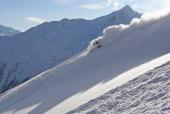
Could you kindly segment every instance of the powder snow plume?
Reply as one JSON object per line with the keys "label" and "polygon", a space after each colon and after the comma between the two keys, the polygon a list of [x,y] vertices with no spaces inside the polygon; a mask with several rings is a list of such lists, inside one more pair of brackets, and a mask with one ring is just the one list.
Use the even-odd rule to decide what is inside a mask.
{"label": "powder snow plume", "polygon": [[[99,45],[103,46],[104,45],[108,45],[118,41],[132,33],[134,32],[132,31],[136,31],[140,30],[141,31],[150,26],[155,24],[156,23],[160,23],[160,20],[165,20],[168,16],[169,18],[170,14],[169,11],[165,10],[162,10],[162,11],[150,13],[147,13],[143,14],[141,18],[134,18],[129,25],[119,24],[121,25],[111,26],[107,28],[105,30],[104,28],[103,35],[97,38],[90,42],[90,44],[87,49],[90,51],[96,48],[97,46],[95,45],[97,41],[99,44]],[[152,31],[152,27],[151,30],[149,31]]]}

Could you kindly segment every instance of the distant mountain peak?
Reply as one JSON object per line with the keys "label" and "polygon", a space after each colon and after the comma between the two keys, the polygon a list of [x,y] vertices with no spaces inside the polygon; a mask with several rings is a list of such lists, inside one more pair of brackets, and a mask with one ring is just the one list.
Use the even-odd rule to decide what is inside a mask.
{"label": "distant mountain peak", "polygon": [[138,11],[133,10],[129,5],[127,5],[125,6],[119,10],[117,11],[115,11],[107,15],[97,18],[96,19],[100,21],[104,21],[107,20],[115,22],[117,22],[113,24],[112,22],[112,25],[117,25],[121,23],[122,24],[126,24],[121,22],[124,22],[124,20],[129,21],[135,17],[136,18],[140,18],[142,14],[137,12]]}
{"label": "distant mountain peak", "polygon": [[129,5],[125,5],[122,9],[123,10],[133,10]]}
{"label": "distant mountain peak", "polygon": [[119,11],[129,13],[139,13],[137,12],[130,7],[129,5],[125,5],[124,7],[119,10]]}
{"label": "distant mountain peak", "polygon": [[120,13],[128,16],[139,15],[139,17],[143,14],[139,13],[131,8],[129,5],[125,5],[124,7],[119,10],[118,9],[118,13]]}
{"label": "distant mountain peak", "polygon": [[64,18],[60,21],[66,22],[64,21],[69,21],[69,19],[68,18]]}
{"label": "distant mountain peak", "polygon": [[0,36],[12,36],[17,34],[21,32],[12,28],[1,25],[0,26]]}

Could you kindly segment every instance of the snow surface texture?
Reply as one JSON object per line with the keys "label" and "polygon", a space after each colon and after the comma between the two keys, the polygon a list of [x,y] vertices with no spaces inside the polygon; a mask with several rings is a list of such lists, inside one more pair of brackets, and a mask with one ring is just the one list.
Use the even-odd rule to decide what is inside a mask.
{"label": "snow surface texture", "polygon": [[148,72],[132,80],[127,83],[120,86],[97,98],[92,100],[89,102],[81,106],[73,111],[71,111],[67,114],[73,114],[77,113],[82,114],[169,114],[170,112],[170,62],[167,63]]}
{"label": "snow surface texture", "polygon": [[35,27],[30,29],[27,31],[17,35],[13,37],[0,38],[0,93],[5,91],[39,74],[48,69],[53,67],[83,50],[88,46],[90,41],[99,36],[102,35],[102,30],[109,26],[120,24],[120,23],[129,24],[132,19],[136,18],[142,15],[134,11],[128,6],[127,6],[122,9],[105,16],[100,17],[93,20],[75,19],[70,20],[68,19],[64,19],[60,21],[51,22],[47,22]]}
{"label": "snow surface texture", "polygon": [[[51,69],[50,69],[27,82],[5,93],[0,95],[0,112],[3,114],[21,114],[25,113],[34,114],[43,114],[41,113],[50,114],[61,114],[66,113],[93,99],[106,93],[114,88],[123,84],[136,77],[143,74],[148,71],[169,61],[170,61],[170,44],[169,46],[170,38],[170,25],[170,15],[158,17],[154,17],[146,21],[144,17],[140,20],[136,21],[135,25],[133,24],[129,25],[126,29],[122,29],[121,32],[117,29],[118,33],[115,33],[115,27],[109,27],[109,29],[105,29],[110,31],[108,36],[108,32],[104,32],[104,35],[100,38],[103,38],[100,43],[102,47],[100,48],[96,48],[87,53],[89,50],[85,51],[85,54],[81,53],[76,59],[72,58],[69,60]],[[114,40],[120,38],[120,39],[115,41]]]}
{"label": "snow surface texture", "polygon": [[0,36],[12,36],[17,34],[21,32],[17,30],[15,30],[12,28],[7,27],[0,25]]}

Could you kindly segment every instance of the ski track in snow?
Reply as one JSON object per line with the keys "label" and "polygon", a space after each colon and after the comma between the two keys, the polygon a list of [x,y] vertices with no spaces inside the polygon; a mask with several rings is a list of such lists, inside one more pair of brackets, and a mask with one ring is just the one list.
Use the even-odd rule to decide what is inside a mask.
{"label": "ski track in snow", "polygon": [[93,100],[92,100],[85,104],[74,110],[69,112],[68,114],[80,113],[81,114],[87,113],[88,114],[105,114],[103,113],[110,114],[169,114],[170,112],[170,62],[167,63],[150,71],[132,80],[127,83],[120,86],[97,98]]}

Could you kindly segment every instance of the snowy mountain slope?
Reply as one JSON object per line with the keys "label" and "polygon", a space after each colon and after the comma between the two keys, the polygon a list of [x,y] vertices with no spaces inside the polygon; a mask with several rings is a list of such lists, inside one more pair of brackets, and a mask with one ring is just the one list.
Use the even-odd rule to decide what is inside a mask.
{"label": "snowy mountain slope", "polygon": [[83,114],[87,113],[88,114],[136,114],[169,114],[170,112],[170,62],[167,63],[148,72],[132,80],[127,83],[120,86],[97,98],[92,100],[89,102],[81,106],[73,111],[69,112],[69,114],[78,113]]}
{"label": "snowy mountain slope", "polygon": [[12,36],[20,33],[20,31],[16,30],[15,30],[12,28],[7,27],[0,25],[0,36]]}
{"label": "snowy mountain slope", "polygon": [[[63,113],[68,111],[71,109],[76,108],[74,107],[83,103],[83,102],[87,102],[87,100],[89,100],[106,92],[113,88],[118,86],[146,72],[170,60],[170,54],[168,54],[166,55],[161,57],[150,62],[133,69],[126,72],[122,74],[116,78],[107,82],[108,83],[101,83],[85,92],[80,94],[79,93],[60,104],[54,108],[45,113],[53,114],[54,113]],[[33,81],[28,82],[24,85],[21,85],[16,88],[12,90],[10,90],[10,92],[3,96],[2,94],[0,99],[1,103],[1,109],[5,109],[3,108],[6,107],[8,108],[9,106],[17,104],[17,102],[26,97],[26,96],[30,96],[31,92],[34,92],[46,82],[44,81],[48,81],[47,77],[43,79],[41,78],[43,77],[37,77],[31,80]],[[47,108],[45,106],[41,109],[37,111],[30,111],[37,107],[37,106],[42,103],[38,103],[21,110],[21,108],[23,108],[20,103],[20,106],[16,105],[14,109],[13,107],[13,112],[12,110],[7,112],[4,114],[13,113],[21,114],[30,112],[31,114],[33,113],[37,114],[44,113],[43,111],[42,113],[43,108]],[[46,106],[53,104],[54,103],[52,103],[55,99],[48,101],[50,97],[46,95],[48,103]],[[49,75],[48,71],[47,71],[42,74],[40,74],[41,76],[44,75]],[[28,88],[26,87],[31,85],[29,84],[32,83],[31,87],[32,88],[29,87],[29,91],[26,89],[24,88]],[[18,92],[19,90],[20,92],[22,88],[22,93],[18,94]],[[35,100],[33,97],[30,102],[35,101]],[[23,105],[28,106],[25,103]],[[17,97],[14,95],[19,94],[17,96]],[[8,100],[13,100],[12,102]],[[11,96],[12,94],[12,98]],[[4,105],[3,103],[4,101]]]}
{"label": "snowy mountain slope", "polygon": [[[55,113],[59,114],[66,113],[83,104],[107,92],[120,84],[124,83],[135,77],[144,73],[156,67],[169,61],[170,59],[170,55],[168,54],[170,50],[169,40],[170,32],[170,26],[168,26],[170,22],[170,16],[169,14],[163,17],[149,19],[144,16],[140,20],[136,20],[131,23],[131,25],[124,27],[123,25],[111,27],[105,30],[104,34],[98,42],[103,47],[92,49],[90,45],[90,51],[88,54],[86,51],[79,56],[74,59],[69,60],[43,73],[29,81],[1,95],[0,100],[0,111],[3,114],[21,114],[25,113],[34,114],[39,114],[46,113],[48,114]],[[115,34],[115,28],[117,32]],[[123,77],[119,78],[119,75]],[[118,38],[121,39],[114,40]],[[146,63],[150,61],[150,63]],[[123,78],[125,75],[125,79]]]}
{"label": "snowy mountain slope", "polygon": [[112,25],[116,25],[121,23],[128,24],[133,19],[141,16],[142,15],[132,10],[129,6],[125,6],[124,8],[118,11],[114,12],[110,14],[93,20],[75,19],[70,20],[66,19],[59,21],[51,22],[47,22],[33,28],[23,33],[17,35],[13,37],[0,38],[0,93],[5,91],[31,78],[48,69],[53,67],[58,64],[83,50],[87,47],[89,42],[102,34],[103,29],[107,27]]}

